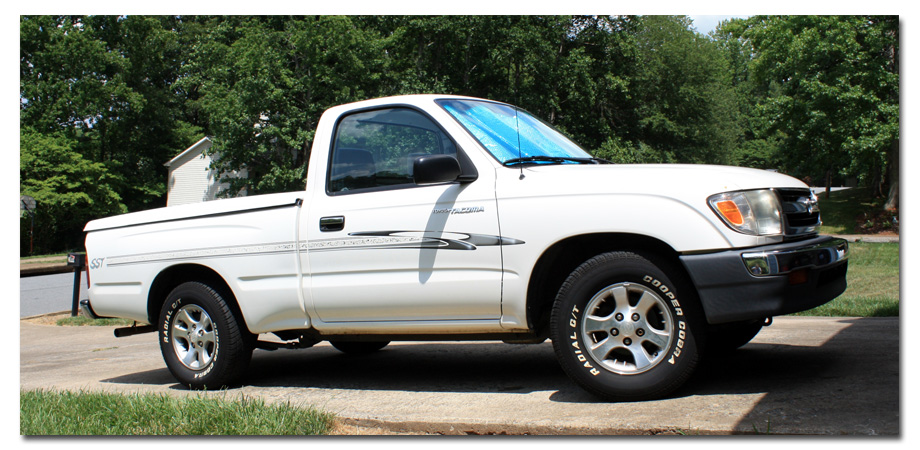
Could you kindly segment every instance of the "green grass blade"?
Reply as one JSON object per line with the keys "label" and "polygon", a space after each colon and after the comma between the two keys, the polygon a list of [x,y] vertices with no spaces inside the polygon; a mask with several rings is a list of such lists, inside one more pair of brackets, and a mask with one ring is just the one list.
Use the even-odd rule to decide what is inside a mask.
{"label": "green grass blade", "polygon": [[266,404],[262,399],[242,397],[236,400],[232,400],[204,395],[177,398],[161,394],[113,394],[93,392],[39,391],[20,391],[20,434],[25,435],[313,435],[326,434],[332,426],[333,415],[310,408],[301,408],[286,404]]}

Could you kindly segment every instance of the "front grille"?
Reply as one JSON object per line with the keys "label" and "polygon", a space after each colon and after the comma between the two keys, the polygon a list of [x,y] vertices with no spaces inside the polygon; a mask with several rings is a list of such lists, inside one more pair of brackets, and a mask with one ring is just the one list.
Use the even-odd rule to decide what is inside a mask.
{"label": "front grille", "polygon": [[805,237],[817,234],[817,227],[821,224],[819,211],[817,202],[809,189],[777,189],[776,191],[781,201],[785,228],[784,236],[791,237]]}

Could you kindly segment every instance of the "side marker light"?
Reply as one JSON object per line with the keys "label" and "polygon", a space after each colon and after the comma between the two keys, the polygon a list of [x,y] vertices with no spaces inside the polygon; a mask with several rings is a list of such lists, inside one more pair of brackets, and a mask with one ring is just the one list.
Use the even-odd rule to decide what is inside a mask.
{"label": "side marker light", "polygon": [[716,202],[716,206],[719,210],[725,219],[732,223],[732,224],[740,226],[744,223],[743,217],[736,204],[730,200]]}

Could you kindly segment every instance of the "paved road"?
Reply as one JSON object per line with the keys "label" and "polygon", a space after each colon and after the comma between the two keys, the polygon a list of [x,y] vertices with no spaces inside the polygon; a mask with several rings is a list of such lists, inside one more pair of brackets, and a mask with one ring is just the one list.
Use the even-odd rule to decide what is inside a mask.
{"label": "paved road", "polygon": [[[71,311],[72,305],[74,276],[72,272],[60,274],[28,277],[20,277],[20,317],[26,317],[54,312]],[[87,297],[86,276],[84,272],[81,276],[81,299]]]}
{"label": "paved road", "polygon": [[[324,343],[307,350],[256,351],[244,387],[204,395],[252,396],[299,405],[316,405],[360,425],[380,425],[397,430],[448,433],[621,434],[689,433],[710,434],[765,433],[781,434],[900,435],[899,318],[820,318],[782,317],[730,358],[710,360],[674,397],[657,401],[626,403],[601,403],[571,383],[556,363],[550,343],[522,346],[493,343],[396,343],[375,354],[358,357],[343,355]],[[22,389],[53,388],[133,392],[148,391],[188,396],[165,369],[153,333],[116,339],[108,327],[53,327],[20,322],[20,383]]]}
{"label": "paved road", "polygon": [[[825,192],[827,188],[823,187],[810,187],[811,191],[817,195]],[[832,187],[830,188],[831,192],[837,192],[843,190],[852,189],[849,187]]]}

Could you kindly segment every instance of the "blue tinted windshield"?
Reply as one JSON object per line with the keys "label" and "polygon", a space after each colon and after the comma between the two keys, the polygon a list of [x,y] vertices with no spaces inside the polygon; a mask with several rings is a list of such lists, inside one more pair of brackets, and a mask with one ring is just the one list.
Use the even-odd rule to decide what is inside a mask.
{"label": "blue tinted windshield", "polygon": [[541,158],[539,157],[589,159],[591,156],[559,132],[523,110],[502,104],[484,101],[445,99],[437,102],[463,126],[501,163],[522,158]]}

